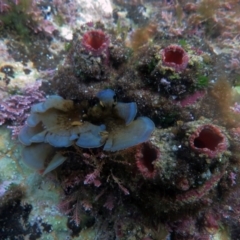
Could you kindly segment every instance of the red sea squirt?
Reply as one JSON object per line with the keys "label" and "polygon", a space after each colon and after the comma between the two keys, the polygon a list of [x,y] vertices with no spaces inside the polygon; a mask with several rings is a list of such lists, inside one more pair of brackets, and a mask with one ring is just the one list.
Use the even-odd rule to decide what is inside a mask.
{"label": "red sea squirt", "polygon": [[184,49],[181,46],[177,45],[171,45],[161,50],[162,62],[163,66],[170,67],[176,71],[178,72],[182,71],[187,67],[189,59],[188,55]]}
{"label": "red sea squirt", "polygon": [[138,146],[137,149],[135,156],[137,168],[144,178],[151,179],[155,178],[157,174],[157,170],[155,169],[154,164],[155,162],[160,160],[160,151],[148,142],[146,143],[144,143]]}
{"label": "red sea squirt", "polygon": [[82,45],[87,51],[91,52],[94,56],[98,56],[102,54],[108,48],[109,44],[110,41],[108,36],[102,30],[98,29],[96,30],[91,30],[87,32],[83,35],[82,44]]}
{"label": "red sea squirt", "polygon": [[197,130],[190,136],[189,140],[191,148],[196,152],[200,153],[201,154],[205,154],[209,157],[212,158],[216,157],[219,153],[221,153],[227,149],[228,145],[228,141],[226,137],[222,132],[221,129],[214,125],[208,124],[198,127]]}

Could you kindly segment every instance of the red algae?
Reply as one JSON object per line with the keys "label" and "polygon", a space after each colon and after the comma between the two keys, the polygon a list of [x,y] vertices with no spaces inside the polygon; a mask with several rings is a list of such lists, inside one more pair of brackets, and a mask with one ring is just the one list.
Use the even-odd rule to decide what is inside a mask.
{"label": "red algae", "polygon": [[219,219],[219,215],[218,217],[217,214],[212,211],[207,211],[209,212],[205,212],[204,215],[203,221],[203,225],[207,232],[211,234],[215,234],[218,230],[219,228],[219,224],[218,222],[220,218]]}
{"label": "red algae", "polygon": [[177,45],[171,45],[161,50],[162,62],[162,63],[164,66],[173,68],[174,70],[179,72],[185,70],[188,64],[189,59],[188,55],[184,49],[181,46]]}
{"label": "red algae", "polygon": [[209,157],[212,158],[216,157],[219,153],[221,153],[226,150],[228,146],[228,142],[226,136],[222,133],[221,129],[216,126],[210,124],[206,124],[199,127],[197,129],[190,137],[189,140],[191,148],[196,152],[200,153],[201,154],[205,154]]}
{"label": "red algae", "polygon": [[148,25],[142,28],[137,29],[132,35],[131,37],[131,41],[129,43],[129,47],[130,47],[135,51],[136,51],[145,44],[147,44],[153,37],[156,34],[157,30],[157,25],[153,23],[149,23]]}

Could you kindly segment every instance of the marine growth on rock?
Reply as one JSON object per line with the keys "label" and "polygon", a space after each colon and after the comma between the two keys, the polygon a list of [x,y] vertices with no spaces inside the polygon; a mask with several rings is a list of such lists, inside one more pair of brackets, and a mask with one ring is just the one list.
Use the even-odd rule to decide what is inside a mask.
{"label": "marine growth on rock", "polygon": [[192,149],[200,154],[206,154],[209,158],[213,158],[225,151],[228,147],[228,141],[225,135],[223,134],[221,129],[211,124],[206,124],[208,125],[203,125],[198,127],[195,132],[191,135],[189,139],[190,145]]}
{"label": "marine growth on rock", "polygon": [[[59,96],[55,95],[51,96],[44,102],[32,106],[30,115],[27,120],[27,124],[24,126],[19,135],[19,140],[26,146],[23,151],[23,159],[26,164],[38,170],[43,170],[47,160],[52,159],[44,173],[62,164],[65,158],[58,153],[56,148],[69,147],[73,145],[83,148],[97,148],[103,146],[103,150],[108,151],[117,151],[131,147],[141,143],[147,141],[151,135],[155,127],[153,122],[148,117],[140,117],[134,120],[137,113],[137,106],[135,102],[127,103],[116,102],[116,97],[114,91],[107,89],[99,92],[97,96],[100,102],[92,107],[87,106],[86,102],[79,103],[75,103],[71,100],[66,100]],[[35,157],[35,152],[39,153]]]}
{"label": "marine growth on rock", "polygon": [[[82,41],[82,45],[85,49],[87,52],[91,52],[94,56],[98,56],[102,54],[108,48],[110,40],[106,33],[99,29],[95,30],[91,30],[86,32],[83,36]],[[105,53],[106,55],[106,52]]]}
{"label": "marine growth on rock", "polygon": [[[200,234],[210,239],[210,234],[215,233],[226,220],[224,216],[232,216],[232,219],[239,219],[230,207],[238,208],[238,196],[229,193],[235,188],[239,188],[239,157],[240,137],[239,116],[230,110],[234,103],[232,95],[232,87],[228,84],[218,84],[216,72],[218,56],[206,40],[196,37],[179,38],[180,31],[185,31],[184,24],[174,20],[174,16],[167,12],[171,4],[167,1],[162,1],[167,5],[166,12],[156,15],[162,19],[134,30],[134,26],[129,28],[122,28],[120,18],[123,13],[116,14],[115,24],[111,27],[100,22],[84,24],[75,29],[64,60],[49,78],[44,81],[44,88],[49,96],[45,101],[33,105],[25,124],[19,135],[19,141],[24,145],[22,153],[23,163],[45,176],[54,178],[61,188],[61,197],[59,209],[74,221],[69,221],[68,226],[74,233],[86,228],[90,220],[102,235],[99,239],[158,239],[163,235],[162,239],[200,239]],[[171,24],[178,26],[178,37],[171,37],[173,33]],[[161,22],[165,22],[164,28],[170,32],[159,31]],[[174,9],[179,13],[184,10],[178,3]],[[161,1],[154,1],[157,6]],[[222,82],[227,83],[228,79]]]}
{"label": "marine growth on rock", "polygon": [[186,66],[187,67],[189,59],[188,55],[184,49],[181,46],[172,44],[174,45],[170,45],[160,51],[161,56],[162,58],[162,62],[163,66],[166,66],[171,68],[175,71],[179,72],[185,70]]}

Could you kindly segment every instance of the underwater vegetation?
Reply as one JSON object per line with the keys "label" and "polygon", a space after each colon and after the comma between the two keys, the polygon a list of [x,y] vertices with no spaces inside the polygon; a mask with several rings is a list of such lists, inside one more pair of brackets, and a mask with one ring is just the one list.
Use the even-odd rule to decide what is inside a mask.
{"label": "underwater vegetation", "polygon": [[25,43],[29,44],[31,40],[31,35],[38,33],[42,33],[47,36],[51,36],[56,29],[56,25],[52,23],[47,15],[51,13],[51,8],[54,6],[50,6],[50,13],[49,10],[45,9],[45,5],[44,1],[22,0],[0,0],[0,21],[1,27],[0,31],[4,33],[8,32],[12,32],[16,34],[18,38],[25,42]]}
{"label": "underwater vegetation", "polygon": [[[230,151],[231,147],[239,144],[230,135],[225,124],[221,120],[213,122],[206,108],[204,117],[198,117],[202,102],[218,96],[208,96],[206,84],[201,76],[209,76],[214,61],[206,61],[209,52],[196,50],[195,46],[163,43],[146,44],[133,54],[120,38],[116,38],[112,31],[107,31],[102,23],[89,23],[77,30],[69,47],[68,54],[64,63],[49,82],[48,91],[55,94],[48,97],[45,101],[32,105],[30,113],[18,137],[24,147],[22,155],[26,165],[44,175],[55,173],[55,177],[62,187],[64,196],[59,205],[59,209],[70,216],[69,226],[77,236],[85,226],[93,226],[98,221],[109,221],[114,224],[113,233],[119,239],[125,239],[125,224],[119,219],[128,217],[136,222],[139,227],[161,225],[162,234],[168,236],[167,229],[171,229],[171,239],[187,239],[196,238],[202,234],[207,236],[217,231],[224,220],[224,213],[213,214],[211,210],[212,201],[221,204],[218,198],[220,189],[230,188],[235,185],[236,170],[231,164],[236,156]],[[184,229],[186,221],[194,228],[200,223],[203,227],[193,233]],[[155,233],[151,229],[150,233],[137,233],[140,239],[146,237],[153,239]],[[153,222],[149,216],[155,216],[157,220]],[[110,212],[113,216],[109,220]],[[190,213],[181,217],[186,212]],[[193,218],[198,213],[199,217]]]}
{"label": "underwater vegetation", "polygon": [[[231,188],[235,187],[238,171],[235,165],[237,155],[233,150],[239,145],[237,135],[233,139],[229,123],[222,118],[212,120],[217,105],[209,105],[226,94],[225,111],[230,112],[234,97],[226,92],[230,89],[220,87],[226,80],[220,80],[209,90],[208,78],[215,63],[215,56],[209,61],[209,56],[214,56],[207,46],[203,49],[185,42],[170,44],[156,36],[155,42],[148,42],[134,49],[124,44],[124,40],[117,36],[114,30],[106,30],[102,22],[84,24],[75,32],[64,63],[49,81],[45,87],[51,94],[45,101],[32,105],[30,113],[19,135],[19,140],[24,146],[22,156],[26,165],[44,175],[53,174],[62,187],[63,197],[58,206],[61,212],[70,216],[68,226],[73,232],[72,236],[78,235],[84,227],[97,226],[98,221],[115,226],[111,232],[117,239],[128,239],[127,232],[134,232],[137,227],[142,233],[136,232],[137,239],[159,239],[153,236],[161,235],[173,239],[196,239],[202,236],[209,237],[220,229],[221,224],[226,224],[224,213],[216,210],[216,215],[212,209],[212,202],[218,207],[227,199]],[[154,226],[159,226],[160,232],[153,231]],[[232,122],[231,128],[237,127],[237,122]],[[136,227],[132,226],[128,221],[135,221]],[[144,226],[148,226],[149,232],[143,230]],[[126,223],[120,220],[126,218]]]}
{"label": "underwater vegetation", "polygon": [[[223,28],[224,23],[231,22],[226,18],[219,20],[223,10],[230,7],[221,2],[205,1],[187,3],[168,1],[152,1],[154,8],[161,9],[153,13],[157,21],[147,21],[147,17],[138,19],[152,10],[143,0],[131,2],[116,0],[115,21],[111,26],[98,21],[89,22],[73,28],[73,38],[64,42],[66,55],[60,56],[61,60],[55,69],[45,69],[43,82],[0,101],[0,123],[10,125],[22,146],[22,156],[21,161],[45,182],[51,182],[60,188],[59,199],[53,207],[58,208],[60,212],[69,217],[66,225],[73,238],[80,236],[86,230],[95,230],[97,239],[118,240],[133,239],[148,240],[169,239],[173,240],[212,239],[218,234],[226,234],[228,239],[239,239],[239,168],[240,126],[238,83],[236,66],[238,62],[234,57],[224,71],[221,58],[211,40],[227,34]],[[71,20],[60,16],[63,7],[54,8],[56,1],[51,1],[51,11],[55,10],[54,17],[61,21],[61,25],[67,22],[70,26]],[[21,186],[13,186],[13,193],[22,188],[22,194],[13,199],[20,212],[25,210],[19,206],[27,191]],[[132,21],[139,26],[123,27],[124,15],[139,12]],[[48,31],[40,20],[35,30],[44,29],[52,38],[55,26],[50,25]],[[12,192],[5,191],[2,206],[8,206],[4,199]],[[69,3],[69,10],[72,14],[75,9],[74,3]],[[34,7],[44,7],[46,3],[40,2]],[[28,208],[26,216],[32,211]],[[234,0],[230,5],[235,6]]]}
{"label": "underwater vegetation", "polygon": [[24,89],[22,93],[20,94],[11,96],[1,101],[0,102],[0,125],[2,125],[6,122],[9,122],[8,128],[12,129],[12,135],[15,139],[18,135],[20,130],[23,126],[24,125],[28,115],[30,109],[32,104],[36,103],[45,99],[44,92],[38,89],[41,85],[41,81],[38,81],[34,84],[30,85]]}

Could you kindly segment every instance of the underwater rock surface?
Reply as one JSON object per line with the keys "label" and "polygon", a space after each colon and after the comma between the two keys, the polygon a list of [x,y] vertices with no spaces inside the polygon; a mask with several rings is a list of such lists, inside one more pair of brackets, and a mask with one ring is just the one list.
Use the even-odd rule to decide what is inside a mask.
{"label": "underwater rock surface", "polygon": [[[9,239],[31,239],[146,240],[239,239],[240,180],[239,175],[240,123],[239,36],[239,1],[214,1],[210,0],[190,1],[115,0],[52,1],[21,1],[4,1],[0,8],[1,37],[0,42],[0,103],[1,115],[0,124],[6,124],[12,131],[13,140],[20,133],[18,137],[22,145],[10,140],[10,135],[4,125],[1,129],[0,154],[0,213],[1,223],[0,238]],[[23,89],[37,79],[36,84]]]}

